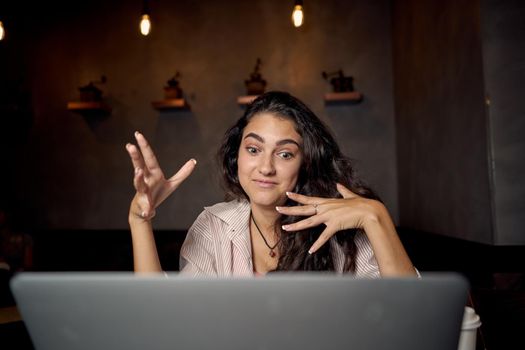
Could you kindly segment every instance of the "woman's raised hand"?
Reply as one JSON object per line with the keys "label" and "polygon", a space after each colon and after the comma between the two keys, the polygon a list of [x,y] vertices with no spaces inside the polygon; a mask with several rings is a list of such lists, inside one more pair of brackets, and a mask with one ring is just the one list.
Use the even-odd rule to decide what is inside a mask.
{"label": "woman's raised hand", "polygon": [[344,198],[330,198],[312,197],[290,192],[286,195],[291,199],[303,205],[297,206],[283,207],[277,207],[278,212],[285,215],[302,216],[307,216],[307,218],[292,224],[282,226],[285,231],[297,231],[317,226],[323,224],[326,226],[316,242],[309,248],[309,253],[314,253],[334,235],[339,231],[347,229],[359,228],[366,229],[366,225],[371,221],[378,220],[380,215],[384,215],[386,210],[382,204],[378,201],[365,198],[358,195],[340,184],[337,184],[338,191]]}
{"label": "woman's raised hand", "polygon": [[364,230],[369,240],[379,267],[381,276],[413,276],[417,274],[398,236],[393,222],[385,206],[379,201],[362,197],[338,183],[336,188],[343,198],[329,198],[311,197],[293,193],[287,193],[288,197],[303,205],[288,207],[277,207],[277,211],[285,215],[307,216],[307,218],[292,224],[282,226],[285,231],[296,231],[324,224],[325,228],[309,250],[310,255],[314,253],[334,235],[341,230],[357,228]]}
{"label": "woman's raised hand", "polygon": [[191,174],[197,164],[193,158],[188,161],[180,168],[178,172],[168,179],[166,179],[153,151],[146,139],[141,133],[135,131],[135,136],[138,146],[128,143],[126,147],[135,170],[135,174],[133,180],[134,186],[137,191],[130,208],[130,218],[140,218],[144,220],[150,220],[155,214],[155,209]]}

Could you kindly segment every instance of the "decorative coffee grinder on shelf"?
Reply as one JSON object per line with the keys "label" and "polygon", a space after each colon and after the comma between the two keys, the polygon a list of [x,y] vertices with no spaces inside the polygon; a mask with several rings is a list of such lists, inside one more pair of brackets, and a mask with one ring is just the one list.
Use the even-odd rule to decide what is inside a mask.
{"label": "decorative coffee grinder on shelf", "polygon": [[180,72],[177,71],[173,77],[167,81],[167,85],[164,87],[165,99],[179,99],[183,98],[183,92],[179,84],[179,79],[181,75]]}
{"label": "decorative coffee grinder on shelf", "polygon": [[325,93],[324,99],[326,103],[340,103],[338,102],[347,103],[359,103],[363,100],[363,96],[359,91],[354,91],[353,80],[353,76],[345,76],[342,69],[331,73],[322,72],[322,76],[325,80],[329,81],[332,87],[333,92]]}
{"label": "decorative coffee grinder on shelf", "polygon": [[330,83],[332,86],[333,92],[354,92],[353,81],[353,77],[349,76],[344,76],[343,70],[339,70],[331,73],[322,72],[322,75],[325,80],[328,80],[328,78],[335,75],[336,76],[330,79]]}
{"label": "decorative coffee grinder on shelf", "polygon": [[100,81],[90,81],[87,85],[79,87],[78,89],[80,93],[80,102],[102,102],[102,90],[96,87],[95,84],[102,84],[106,83],[107,79],[105,76],[102,76]]}
{"label": "decorative coffee grinder on shelf", "polygon": [[250,79],[246,80],[245,81],[246,90],[248,95],[259,95],[264,93],[266,85],[266,81],[262,77],[260,73],[260,69],[262,62],[260,58],[257,58],[256,64],[253,71],[250,75]]}

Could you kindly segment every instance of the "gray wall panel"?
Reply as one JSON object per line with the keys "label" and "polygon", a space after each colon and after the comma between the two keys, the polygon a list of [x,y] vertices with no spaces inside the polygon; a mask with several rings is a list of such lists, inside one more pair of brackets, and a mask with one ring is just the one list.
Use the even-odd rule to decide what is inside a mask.
{"label": "gray wall panel", "polygon": [[397,1],[394,6],[394,74],[398,159],[400,211],[400,226],[487,243],[492,243],[492,228],[488,168],[486,118],[483,102],[483,80],[479,18],[479,7],[476,1],[439,2]]}
{"label": "gray wall panel", "polygon": [[525,2],[518,0],[482,0],[483,58],[486,94],[490,100],[488,111],[490,119],[490,134],[492,143],[494,194],[496,233],[494,243],[501,245],[525,244],[525,97],[525,19]]}

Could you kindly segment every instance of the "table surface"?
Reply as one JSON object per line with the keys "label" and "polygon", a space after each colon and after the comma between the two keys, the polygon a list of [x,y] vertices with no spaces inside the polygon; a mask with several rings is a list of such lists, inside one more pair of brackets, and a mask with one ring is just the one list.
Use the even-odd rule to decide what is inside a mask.
{"label": "table surface", "polygon": [[4,307],[0,308],[0,324],[4,324],[14,322],[21,321],[22,319],[18,310],[16,306],[12,306],[8,307]]}

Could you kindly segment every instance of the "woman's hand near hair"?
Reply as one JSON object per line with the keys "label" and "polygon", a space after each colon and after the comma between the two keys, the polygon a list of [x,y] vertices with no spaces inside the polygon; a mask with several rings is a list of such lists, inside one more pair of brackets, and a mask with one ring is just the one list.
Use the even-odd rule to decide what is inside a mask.
{"label": "woman's hand near hair", "polygon": [[364,229],[371,244],[382,277],[393,276],[416,275],[416,272],[398,236],[391,218],[385,206],[379,201],[362,197],[356,194],[342,185],[337,183],[337,189],[343,198],[330,198],[312,197],[289,192],[287,197],[303,205],[286,207],[277,207],[278,212],[285,215],[302,216],[308,217],[293,224],[283,226],[284,231],[297,231],[317,226],[322,224],[326,226],[316,242],[315,241],[308,253],[313,254],[334,235],[339,231],[349,229]]}
{"label": "woman's hand near hair", "polygon": [[131,159],[134,169],[134,175],[133,182],[136,193],[131,203],[128,218],[131,229],[134,259],[134,267],[136,272],[162,272],[155,244],[151,222],[155,214],[155,210],[191,173],[195,169],[196,161],[192,159],[186,162],[175,175],[166,179],[154,153],[146,139],[140,132],[134,132],[138,147],[128,143],[126,149]]}

